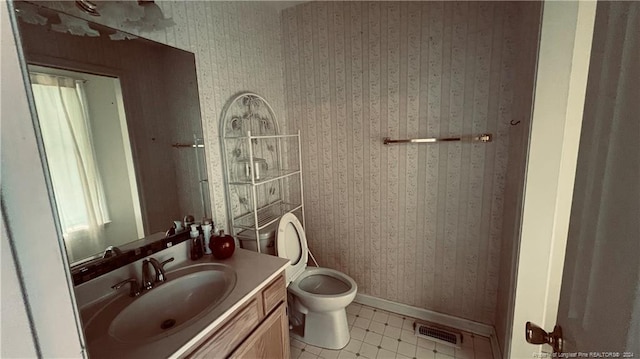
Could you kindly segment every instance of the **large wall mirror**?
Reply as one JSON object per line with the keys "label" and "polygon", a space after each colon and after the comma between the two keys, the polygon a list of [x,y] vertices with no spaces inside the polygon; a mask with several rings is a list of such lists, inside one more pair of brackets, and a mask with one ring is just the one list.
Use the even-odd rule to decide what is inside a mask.
{"label": "large wall mirror", "polygon": [[46,159],[58,220],[70,262],[77,265],[102,256],[108,247],[115,246],[125,250],[144,238],[162,237],[175,221],[190,213],[197,219],[211,216],[194,54],[148,40],[31,3],[15,2],[20,35],[28,68],[43,153]]}

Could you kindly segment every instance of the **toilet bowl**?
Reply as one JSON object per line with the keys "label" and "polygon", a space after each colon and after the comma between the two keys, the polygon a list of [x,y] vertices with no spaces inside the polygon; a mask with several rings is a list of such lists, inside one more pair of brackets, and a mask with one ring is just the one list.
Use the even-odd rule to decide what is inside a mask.
{"label": "toilet bowl", "polygon": [[316,267],[307,267],[308,253],[306,237],[303,227],[295,215],[287,213],[280,219],[276,240],[276,248],[279,257],[290,259],[290,264],[285,271],[292,324],[302,326],[302,336],[292,332],[292,336],[308,344],[329,349],[341,349],[348,344],[350,337],[345,308],[354,300],[357,292],[357,285],[354,280],[345,274],[332,269]]}

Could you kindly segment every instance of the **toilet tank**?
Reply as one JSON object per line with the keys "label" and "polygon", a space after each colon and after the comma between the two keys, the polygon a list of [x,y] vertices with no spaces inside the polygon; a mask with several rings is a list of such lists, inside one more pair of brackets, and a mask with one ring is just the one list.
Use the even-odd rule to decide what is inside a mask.
{"label": "toilet tank", "polygon": [[[265,254],[276,255],[275,246],[276,231],[278,222],[276,222],[264,228],[259,232],[260,251]],[[241,248],[250,250],[257,251],[255,231],[251,230],[243,230],[236,235],[240,243]]]}

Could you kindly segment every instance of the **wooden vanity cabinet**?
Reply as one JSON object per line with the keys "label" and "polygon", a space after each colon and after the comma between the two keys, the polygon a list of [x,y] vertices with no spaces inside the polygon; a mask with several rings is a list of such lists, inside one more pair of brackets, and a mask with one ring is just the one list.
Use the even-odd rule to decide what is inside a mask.
{"label": "wooden vanity cabinet", "polygon": [[289,358],[289,328],[287,312],[286,289],[284,277],[280,275],[252,297],[247,303],[237,310],[209,336],[200,343],[194,346],[194,350],[187,354],[186,358]]}
{"label": "wooden vanity cabinet", "polygon": [[286,314],[286,306],[282,302],[243,343],[231,354],[230,358],[289,358],[290,355],[289,350],[288,318]]}

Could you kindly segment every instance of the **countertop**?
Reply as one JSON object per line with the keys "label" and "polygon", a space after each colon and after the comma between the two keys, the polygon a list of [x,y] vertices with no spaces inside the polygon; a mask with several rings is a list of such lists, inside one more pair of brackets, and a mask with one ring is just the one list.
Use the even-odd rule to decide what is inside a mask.
{"label": "countertop", "polygon": [[[231,267],[235,270],[237,278],[236,285],[229,295],[218,306],[191,325],[166,337],[155,341],[138,344],[125,343],[119,341],[108,334],[108,326],[104,325],[104,334],[87,338],[88,353],[90,358],[155,358],[178,357],[188,353],[199,340],[209,335],[237,309],[243,305],[266,285],[284,271],[290,261],[280,258],[237,248],[232,257],[225,260],[217,260],[209,255],[197,261],[188,260],[171,267],[168,272],[187,266],[199,263],[219,263]],[[114,298],[106,298],[100,301],[105,305]],[[92,307],[99,306],[101,303],[94,303]]]}

